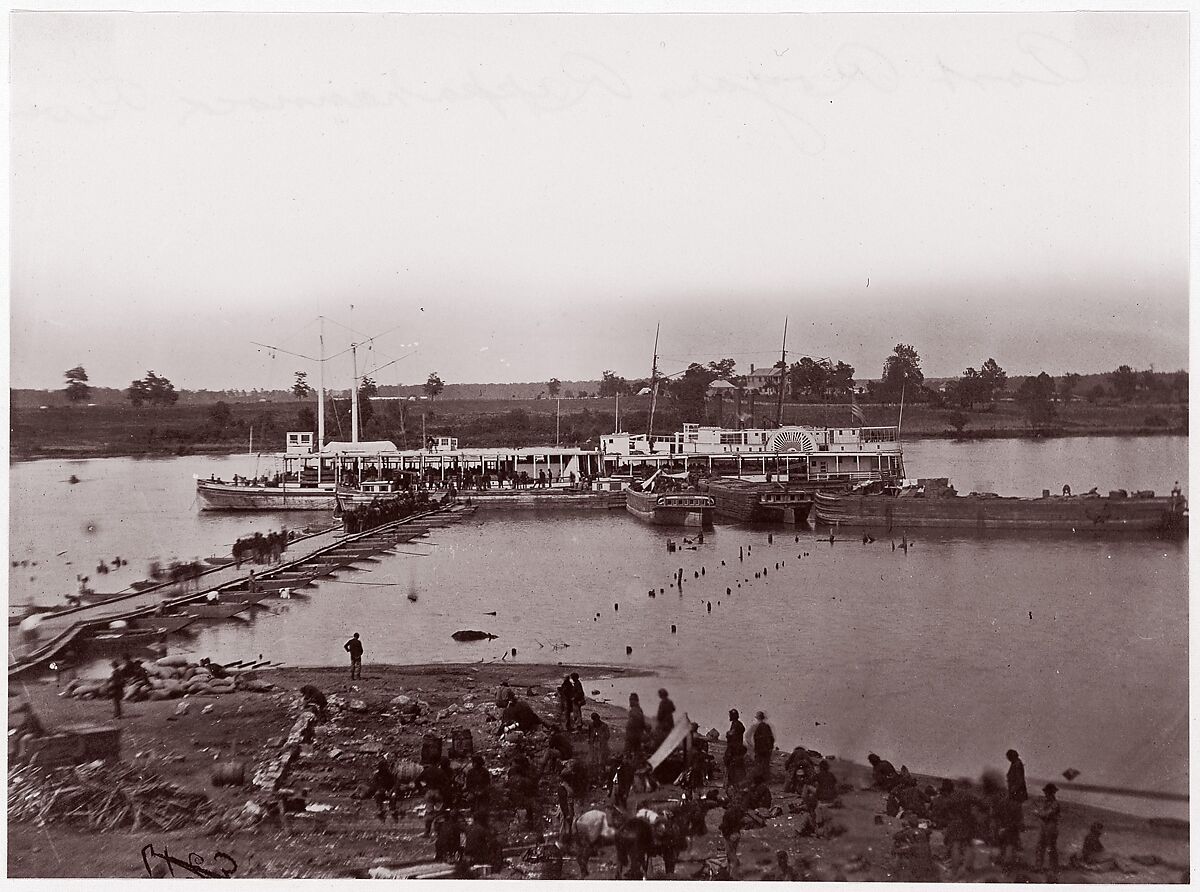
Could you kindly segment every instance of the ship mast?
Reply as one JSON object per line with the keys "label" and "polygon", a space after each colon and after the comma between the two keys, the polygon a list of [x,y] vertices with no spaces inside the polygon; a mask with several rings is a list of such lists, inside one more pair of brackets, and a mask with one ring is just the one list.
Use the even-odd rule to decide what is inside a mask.
{"label": "ship mast", "polygon": [[787,375],[786,354],[787,317],[785,315],[785,323],[783,331],[783,340],[780,365],[780,373],[778,387],[778,393],[776,427],[782,427],[782,421],[783,401]]}
{"label": "ship mast", "polygon": [[352,356],[353,379],[351,413],[351,443],[358,443],[359,421],[358,380],[356,351],[359,344],[353,342],[350,347]]}
{"label": "ship mast", "polygon": [[657,357],[657,347],[659,336],[660,325],[656,325],[656,333],[654,345],[654,351],[652,363],[652,371],[650,387],[652,399],[648,422],[648,428],[647,432],[648,446],[651,452],[653,451],[652,442],[652,432],[656,403],[658,384]]}
{"label": "ship mast", "polygon": [[324,402],[325,398],[324,375],[324,317],[320,316],[320,330],[319,343],[320,347],[319,358],[319,396],[317,420],[318,424],[318,433],[317,452],[323,451],[325,436],[325,409]]}

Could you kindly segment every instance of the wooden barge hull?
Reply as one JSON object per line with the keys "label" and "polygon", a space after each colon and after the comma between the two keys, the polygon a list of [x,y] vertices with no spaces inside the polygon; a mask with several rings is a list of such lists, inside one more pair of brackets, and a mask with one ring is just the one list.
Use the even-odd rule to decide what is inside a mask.
{"label": "wooden barge hull", "polygon": [[1032,498],[959,496],[936,498],[900,498],[882,495],[832,495],[817,493],[815,514],[820,522],[833,525],[881,529],[888,532],[920,527],[972,530],[1030,530],[1039,531],[1165,533],[1187,531],[1187,510],[1171,498],[1121,498],[1080,496]]}
{"label": "wooden barge hull", "polygon": [[335,495],[332,489],[303,488],[298,486],[288,487],[255,486],[221,483],[197,479],[197,495],[201,510],[228,511],[242,510],[247,511],[333,511],[335,507]]}
{"label": "wooden barge hull", "polygon": [[813,498],[812,492],[781,484],[740,480],[714,479],[701,483],[701,487],[715,502],[714,510],[718,516],[742,522],[804,523],[809,517]]}
{"label": "wooden barge hull", "polygon": [[627,511],[640,520],[654,525],[679,527],[712,528],[714,505],[712,497],[697,495],[643,493],[632,489],[625,489]]}

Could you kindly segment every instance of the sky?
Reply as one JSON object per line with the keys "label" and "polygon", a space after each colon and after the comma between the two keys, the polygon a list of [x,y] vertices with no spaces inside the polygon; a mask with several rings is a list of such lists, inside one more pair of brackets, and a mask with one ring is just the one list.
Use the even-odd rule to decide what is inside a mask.
{"label": "sky", "polygon": [[[1010,374],[1108,371],[1123,363],[1169,371],[1188,367],[1188,34],[1185,14],[434,15],[14,13],[10,19],[10,384],[60,388],[64,370],[83,364],[95,385],[123,387],[152,368],[186,389],[288,387],[297,368],[316,378],[318,345],[323,316],[327,356],[360,341],[357,368],[382,384],[419,383],[434,369],[449,383],[594,379],[606,368],[632,378],[649,374],[657,324],[662,370],[732,355],[741,371],[778,360],[785,316],[789,357],[832,357],[874,378],[897,342],[916,346],[927,377],[955,375],[994,356]],[[326,384],[345,388],[354,374],[347,353],[325,362]]]}

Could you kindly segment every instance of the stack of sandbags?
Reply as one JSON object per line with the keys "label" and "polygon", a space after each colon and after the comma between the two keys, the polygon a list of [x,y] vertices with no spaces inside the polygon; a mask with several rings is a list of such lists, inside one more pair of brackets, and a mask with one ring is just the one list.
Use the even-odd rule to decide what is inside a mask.
{"label": "stack of sandbags", "polygon": [[[184,655],[174,655],[161,658],[153,663],[143,665],[147,678],[126,684],[124,700],[131,701],[177,699],[186,695],[220,695],[242,689],[237,671],[226,670],[227,677],[215,678],[209,669],[189,660]],[[83,699],[103,699],[109,696],[110,688],[108,679],[74,679],[66,687],[62,695]],[[252,683],[248,677],[244,689],[259,691],[269,690],[273,687],[263,683]]]}

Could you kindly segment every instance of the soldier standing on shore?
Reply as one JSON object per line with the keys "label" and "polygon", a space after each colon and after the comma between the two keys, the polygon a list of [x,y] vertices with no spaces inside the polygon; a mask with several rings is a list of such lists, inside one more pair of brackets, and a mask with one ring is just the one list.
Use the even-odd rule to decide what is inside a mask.
{"label": "soldier standing on shore", "polygon": [[588,730],[591,767],[599,780],[609,760],[609,743],[610,733],[608,725],[601,719],[598,713],[593,712]]}
{"label": "soldier standing on shore", "polygon": [[1061,807],[1056,798],[1057,786],[1051,782],[1043,788],[1044,797],[1034,813],[1041,823],[1035,858],[1035,870],[1042,869],[1045,856],[1049,854],[1049,865],[1048,876],[1053,881],[1058,871],[1058,853],[1057,842]]}
{"label": "soldier standing on shore", "polygon": [[646,729],[646,720],[636,693],[631,693],[629,697],[629,707],[625,733],[624,752],[637,757],[641,755],[643,739]]}
{"label": "soldier standing on shore", "polygon": [[351,679],[361,679],[361,668],[362,656],[364,648],[360,638],[360,634],[356,631],[350,639],[344,645],[344,650],[350,654],[351,668]]}
{"label": "soldier standing on shore", "polygon": [[116,659],[111,663],[113,670],[109,678],[110,694],[113,704],[113,717],[117,719],[122,718],[121,707],[126,679],[124,668]]}
{"label": "soldier standing on shore", "polygon": [[1016,852],[1022,849],[1020,833],[1023,829],[1023,805],[1028,798],[1025,776],[1025,769],[1023,763],[1015,749],[1011,749],[1006,752],[1006,757],[1010,763],[1006,778],[1009,799],[1015,804],[1013,811],[1013,817],[1016,822],[1016,830],[1014,842]]}
{"label": "soldier standing on shore", "polygon": [[742,784],[745,777],[745,762],[746,748],[744,739],[746,731],[745,727],[740,720],[740,715],[737,709],[729,709],[730,726],[725,736],[726,740],[726,747],[724,758],[727,788],[735,788]]}
{"label": "soldier standing on shore", "polygon": [[660,698],[656,715],[656,727],[655,731],[659,741],[664,740],[671,732],[674,726],[674,719],[675,705],[671,700],[666,689],[659,689],[658,694]]}
{"label": "soldier standing on shore", "polygon": [[770,759],[775,745],[775,736],[764,712],[760,710],[755,715],[755,719],[747,735],[747,741],[753,749],[754,757],[754,777],[769,782]]}

